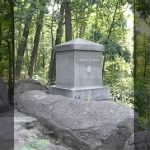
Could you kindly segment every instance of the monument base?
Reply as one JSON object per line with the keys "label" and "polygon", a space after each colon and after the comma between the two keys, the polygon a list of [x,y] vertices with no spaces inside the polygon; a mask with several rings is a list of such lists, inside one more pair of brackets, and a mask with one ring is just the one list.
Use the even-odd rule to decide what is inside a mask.
{"label": "monument base", "polygon": [[74,99],[81,100],[112,100],[111,93],[110,94],[110,89],[108,87],[104,86],[88,87],[76,88],[78,87],[74,88],[70,88],[62,87],[54,85],[52,86],[50,86],[49,92],[52,94],[58,95],[62,95],[68,97],[70,97]]}

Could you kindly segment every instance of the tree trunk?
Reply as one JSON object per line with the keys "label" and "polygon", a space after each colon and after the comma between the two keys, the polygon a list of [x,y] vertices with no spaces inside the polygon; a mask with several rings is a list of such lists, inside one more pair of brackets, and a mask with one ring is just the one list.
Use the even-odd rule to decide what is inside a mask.
{"label": "tree trunk", "polygon": [[72,40],[72,30],[71,15],[71,2],[69,1],[65,1],[65,35],[66,41]]}
{"label": "tree trunk", "polygon": [[[60,18],[58,23],[58,27],[56,32],[56,36],[55,45],[57,45],[61,43],[63,32],[63,27],[64,13],[64,3],[62,3],[60,10]],[[51,57],[49,71],[49,82],[51,83],[55,81],[56,77],[56,58],[55,49],[53,48],[51,53]]]}
{"label": "tree trunk", "polygon": [[81,24],[80,29],[79,37],[82,38],[84,35],[87,24],[86,22],[83,24]]}
{"label": "tree trunk", "polygon": [[57,30],[56,36],[55,45],[60,44],[62,39],[63,31],[63,27],[64,13],[64,3],[62,3],[60,10],[60,17]]}
{"label": "tree trunk", "polygon": [[45,67],[45,55],[43,50],[42,57],[42,66],[44,70]]}
{"label": "tree trunk", "polygon": [[119,5],[119,0],[118,0],[116,4],[115,10],[114,13],[112,22],[108,31],[107,41],[108,40],[109,40],[112,32],[112,28],[113,29],[116,16],[118,7]]}
{"label": "tree trunk", "polygon": [[[107,38],[105,42],[107,44],[109,40],[112,33],[112,30],[114,26],[114,23],[116,18],[117,10],[119,5],[119,1],[121,0],[118,0],[116,4],[115,9],[113,16],[113,19],[109,29],[108,30],[108,34]],[[104,56],[103,66],[102,73],[103,74],[102,77],[104,77],[104,69],[106,60]]]}
{"label": "tree trunk", "polygon": [[16,79],[20,79],[21,70],[24,54],[26,48],[27,42],[27,41],[29,33],[29,28],[32,21],[32,17],[34,12],[33,8],[35,8],[35,4],[33,3],[31,3],[28,14],[29,14],[26,19],[25,22],[23,33],[23,35],[17,51],[17,56],[16,65],[16,69],[15,76],[16,74]]}
{"label": "tree trunk", "polygon": [[149,58],[150,54],[150,41],[149,43],[150,39],[150,35],[147,34],[147,39],[143,40],[148,42],[146,47],[146,43],[144,41],[145,47],[144,46],[145,54],[145,60],[144,64],[145,62],[144,67],[144,75],[146,86],[145,84],[146,88],[146,92],[147,106],[147,115],[148,113],[147,117],[148,123],[148,128],[150,132],[150,77],[149,79],[150,75],[150,58],[149,60],[150,56]]}
{"label": "tree trunk", "polygon": [[0,49],[1,47],[1,43],[2,31],[2,26],[0,22]]}
{"label": "tree trunk", "polygon": [[9,60],[9,74],[8,87],[8,91],[9,103],[13,105],[14,103],[13,97],[14,93],[14,32],[15,34],[14,29],[14,4],[11,0],[9,3],[10,7],[10,13],[12,16],[10,22],[10,36],[11,36],[9,40],[8,41]]}
{"label": "tree trunk", "polygon": [[[38,51],[38,49],[40,38],[42,28],[44,16],[44,12],[43,8],[40,10],[39,16],[37,18],[36,27],[36,31],[34,40],[34,44],[31,56],[30,65],[29,63],[29,68],[28,72],[29,78],[32,78],[33,74],[34,67],[36,62]],[[45,7],[45,3],[44,2],[43,6],[44,8]]]}

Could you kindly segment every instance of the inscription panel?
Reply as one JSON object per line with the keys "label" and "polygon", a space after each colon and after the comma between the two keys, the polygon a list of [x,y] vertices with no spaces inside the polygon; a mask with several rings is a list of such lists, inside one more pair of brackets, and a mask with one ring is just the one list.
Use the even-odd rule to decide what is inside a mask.
{"label": "inscription panel", "polygon": [[75,78],[75,85],[78,87],[95,86],[98,86],[102,84],[102,60],[103,58],[100,52],[87,52],[85,53],[81,51],[80,52],[76,52],[75,63],[75,71],[76,69]]}

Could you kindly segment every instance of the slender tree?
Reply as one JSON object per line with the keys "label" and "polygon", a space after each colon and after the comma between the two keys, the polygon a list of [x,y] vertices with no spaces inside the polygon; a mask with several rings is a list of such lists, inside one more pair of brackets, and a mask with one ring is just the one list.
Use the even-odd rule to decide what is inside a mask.
{"label": "slender tree", "polygon": [[116,17],[117,12],[119,5],[119,0],[117,0],[114,13],[113,16],[112,22],[109,29],[108,30],[107,42],[109,40],[112,32],[113,26],[114,28],[114,24]]}
{"label": "slender tree", "polygon": [[[114,24],[116,17],[117,12],[119,5],[119,1],[121,0],[117,0],[115,7],[115,11],[114,12],[112,21],[110,26],[108,30],[108,33],[105,43],[107,45],[111,36],[114,25]],[[103,65],[103,71],[102,69],[103,76],[104,78],[104,71],[106,60],[105,56],[104,58]]]}
{"label": "slender tree", "polygon": [[9,82],[8,80],[9,88],[8,87],[9,100],[10,104],[14,104],[13,96],[14,94],[14,74],[15,76],[14,71],[14,46],[15,48],[14,39],[14,34],[15,30],[14,25],[14,2],[12,1],[9,2],[10,8],[10,14],[12,15],[11,20],[10,27],[10,31],[9,31],[11,36],[10,40],[8,42],[9,58]]}
{"label": "slender tree", "polygon": [[[63,33],[63,27],[64,13],[64,7],[65,9],[64,5],[64,1],[61,5],[59,16],[60,16],[59,18],[58,25],[56,33],[56,37],[55,44],[56,45],[60,44],[62,39]],[[51,53],[51,57],[49,71],[49,79],[51,83],[54,81],[55,81],[56,75],[56,58],[55,49],[53,48]]]}
{"label": "slender tree", "polygon": [[29,33],[29,29],[32,21],[32,17],[34,13],[35,7],[35,2],[31,1],[33,2],[31,3],[28,11],[26,17],[24,27],[22,38],[19,44],[17,52],[16,67],[15,73],[16,79],[20,79],[20,77],[22,65],[24,55],[27,44],[28,37]]}
{"label": "slender tree", "polygon": [[38,49],[40,38],[42,28],[43,22],[44,17],[45,9],[46,2],[44,1],[40,1],[40,3],[42,7],[40,10],[39,14],[38,15],[36,25],[36,29],[34,41],[34,44],[32,52],[30,61],[28,73],[30,79],[31,77],[32,79],[34,67],[36,62],[38,51]]}
{"label": "slender tree", "polygon": [[72,30],[71,15],[71,1],[70,0],[66,0],[64,1],[65,7],[65,33],[66,41],[72,40]]}
{"label": "slender tree", "polygon": [[2,26],[0,22],[0,46],[1,48],[1,43],[2,31]]}

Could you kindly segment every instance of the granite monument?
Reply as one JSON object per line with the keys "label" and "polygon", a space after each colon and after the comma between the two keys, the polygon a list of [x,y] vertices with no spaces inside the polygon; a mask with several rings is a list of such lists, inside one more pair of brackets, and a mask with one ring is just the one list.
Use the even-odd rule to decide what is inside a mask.
{"label": "granite monument", "polygon": [[52,94],[63,95],[68,97],[72,97],[73,99],[94,100],[110,100],[111,96],[109,87],[103,86],[102,81],[102,73],[103,61],[104,57],[103,56],[104,46],[96,43],[78,38],[77,39],[69,41],[65,43],[58,45],[55,47],[56,57],[56,85],[50,86],[50,90]]}

